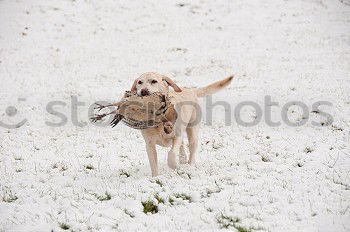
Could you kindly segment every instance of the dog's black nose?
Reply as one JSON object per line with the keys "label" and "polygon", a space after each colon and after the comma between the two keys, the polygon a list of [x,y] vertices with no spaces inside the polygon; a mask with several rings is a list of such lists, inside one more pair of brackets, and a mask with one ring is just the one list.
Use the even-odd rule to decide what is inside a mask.
{"label": "dog's black nose", "polygon": [[149,95],[149,91],[146,89],[142,89],[141,92],[141,96],[145,96]]}

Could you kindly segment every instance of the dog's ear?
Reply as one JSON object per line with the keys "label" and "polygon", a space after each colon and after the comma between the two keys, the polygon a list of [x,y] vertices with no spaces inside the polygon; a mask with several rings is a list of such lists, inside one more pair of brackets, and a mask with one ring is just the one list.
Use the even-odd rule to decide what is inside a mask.
{"label": "dog's ear", "polygon": [[138,80],[136,79],[133,83],[132,88],[131,86],[131,91],[137,91],[136,85]]}
{"label": "dog's ear", "polygon": [[168,85],[172,87],[175,91],[176,92],[181,92],[182,90],[174,83],[175,82],[168,77],[164,76],[161,78],[166,82],[167,82]]}

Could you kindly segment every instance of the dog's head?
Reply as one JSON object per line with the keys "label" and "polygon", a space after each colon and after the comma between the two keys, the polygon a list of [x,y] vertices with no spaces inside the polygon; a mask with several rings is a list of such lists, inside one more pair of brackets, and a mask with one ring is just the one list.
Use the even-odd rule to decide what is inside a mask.
{"label": "dog's head", "polygon": [[135,80],[131,88],[131,91],[136,91],[137,95],[140,96],[146,96],[156,92],[158,92],[166,94],[169,92],[169,86],[170,86],[177,92],[181,92],[181,90],[170,78],[160,74],[152,72],[143,73],[140,77]]}

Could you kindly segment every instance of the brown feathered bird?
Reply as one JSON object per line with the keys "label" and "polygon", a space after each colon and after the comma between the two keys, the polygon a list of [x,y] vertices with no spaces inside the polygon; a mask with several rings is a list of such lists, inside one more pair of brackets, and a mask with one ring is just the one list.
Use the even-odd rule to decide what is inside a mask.
{"label": "brown feathered bird", "polygon": [[112,127],[116,126],[121,120],[128,126],[135,129],[145,129],[159,126],[163,123],[169,121],[174,121],[174,115],[175,111],[173,106],[170,102],[167,96],[160,93],[154,93],[150,95],[146,96],[139,96],[134,92],[130,91],[126,91],[123,98],[119,102],[111,104],[105,105],[95,104],[98,106],[94,109],[98,109],[100,111],[104,108],[114,106],[118,108],[112,112],[101,114],[97,114],[91,118],[92,122],[96,122],[103,119],[106,115],[116,114],[110,124]]}

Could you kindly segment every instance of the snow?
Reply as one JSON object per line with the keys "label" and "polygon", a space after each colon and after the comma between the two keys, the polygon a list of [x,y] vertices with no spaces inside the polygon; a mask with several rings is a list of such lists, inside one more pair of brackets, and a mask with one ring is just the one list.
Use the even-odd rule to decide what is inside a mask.
{"label": "snow", "polygon": [[[246,1],[154,1],[70,0],[58,1],[1,0],[0,5],[0,101],[1,123],[13,124],[28,119],[24,125],[16,129],[0,128],[0,231],[59,231],[65,229],[76,231],[146,231],[202,230],[295,231],[350,231],[350,106],[350,2],[346,0]],[[200,87],[233,74],[235,78],[230,87],[213,96],[213,101],[227,101],[231,107],[231,125],[225,125],[223,107],[218,106],[213,109],[212,123],[202,118],[200,147],[196,166],[182,165],[174,172],[166,166],[166,149],[159,148],[160,176],[152,178],[143,140],[139,132],[122,125],[115,128],[93,126],[88,120],[89,106],[99,100],[111,101],[119,99],[135,78],[146,71],[155,71],[171,76],[179,86]],[[263,110],[267,94],[280,105],[272,107],[272,121],[281,121],[281,126],[271,127],[265,121],[265,111],[260,123],[251,127],[236,124],[233,111],[241,101],[255,101]],[[328,123],[322,115],[311,113],[307,124],[297,127],[289,126],[281,120],[281,109],[289,101],[302,101],[310,108],[317,101],[331,101],[332,106],[320,106],[321,110],[331,115],[335,121]],[[59,123],[60,117],[47,113],[47,103],[60,100],[65,104],[54,108],[67,117],[67,123],[57,127],[48,126],[45,122]],[[288,114],[291,120],[302,120],[302,110],[292,106]],[[250,106],[242,109],[242,118],[246,121],[254,119],[254,111]],[[144,213],[144,204],[148,202],[158,210],[154,213]],[[85,104],[72,109],[72,95]],[[78,112],[78,121],[84,123],[77,127],[71,112]],[[310,121],[325,122],[324,126],[313,126]],[[201,104],[205,113],[207,100],[203,99]]]}

